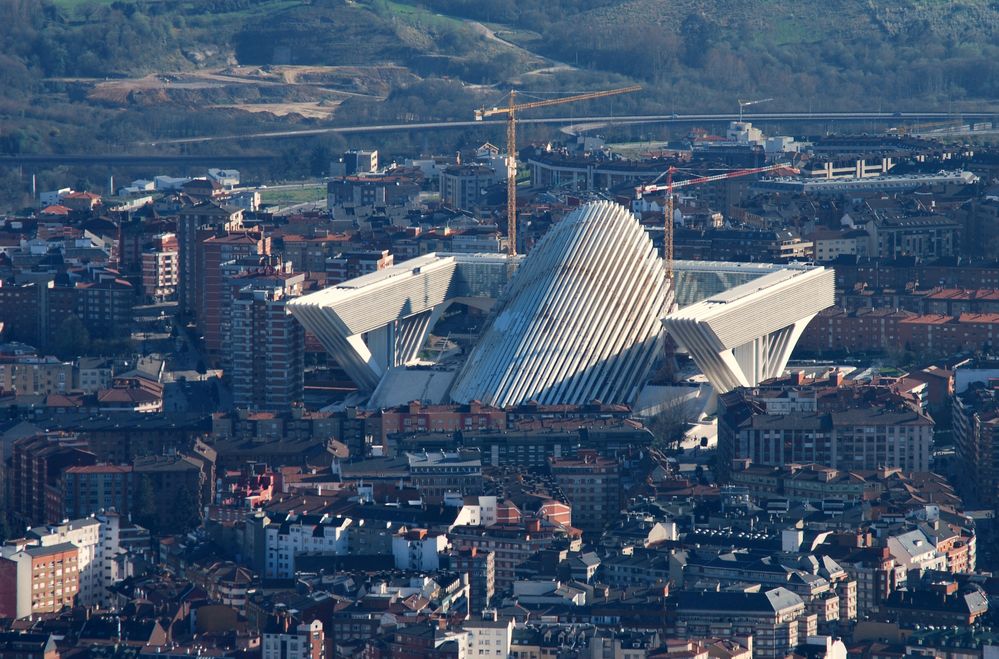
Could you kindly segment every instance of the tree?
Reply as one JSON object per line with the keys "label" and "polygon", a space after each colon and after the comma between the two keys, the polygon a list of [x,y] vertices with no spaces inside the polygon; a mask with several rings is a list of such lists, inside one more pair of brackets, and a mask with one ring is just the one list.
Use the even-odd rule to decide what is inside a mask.
{"label": "tree", "polygon": [[136,352],[136,347],[130,339],[126,338],[109,338],[107,339],[95,339],[91,342],[89,350],[93,355],[110,356],[126,356]]}
{"label": "tree", "polygon": [[139,479],[134,497],[133,508],[133,518],[137,524],[148,529],[155,534],[159,531],[159,521],[156,492],[150,477],[143,474]]}
{"label": "tree", "polygon": [[165,531],[173,533],[184,533],[200,525],[201,521],[201,516],[199,508],[199,503],[196,493],[187,488],[182,488],[178,493],[176,497],[170,504],[166,517]]}
{"label": "tree", "polygon": [[679,397],[666,403],[663,410],[650,419],[648,426],[655,438],[655,444],[663,449],[675,451],[679,448],[689,424],[696,417],[696,401],[685,398]]}
{"label": "tree", "polygon": [[685,65],[692,68],[700,68],[704,64],[706,56],[711,50],[712,43],[718,30],[702,13],[692,13],[685,18],[682,24],[681,34],[683,34],[682,60]]}
{"label": "tree", "polygon": [[65,360],[73,359],[87,353],[90,348],[90,337],[89,332],[79,317],[75,315],[70,315],[62,321],[57,331],[53,344],[53,350],[58,357]]}

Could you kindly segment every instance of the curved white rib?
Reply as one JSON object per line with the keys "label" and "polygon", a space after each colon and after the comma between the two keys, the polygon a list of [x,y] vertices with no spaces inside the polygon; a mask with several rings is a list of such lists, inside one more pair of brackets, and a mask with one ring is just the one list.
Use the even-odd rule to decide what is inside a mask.
{"label": "curved white rib", "polygon": [[633,403],[661,349],[663,332],[660,320],[673,301],[666,282],[663,264],[644,229],[627,209],[611,202],[593,202],[576,209],[555,226],[535,246],[515,276],[493,320],[463,368],[450,395],[457,402],[479,401],[500,407],[535,400],[543,404],[583,404],[595,399],[608,403]]}

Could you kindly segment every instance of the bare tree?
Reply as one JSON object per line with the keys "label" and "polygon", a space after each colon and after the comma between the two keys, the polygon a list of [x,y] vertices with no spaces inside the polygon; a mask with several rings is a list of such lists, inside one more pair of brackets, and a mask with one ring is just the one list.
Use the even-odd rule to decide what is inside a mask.
{"label": "bare tree", "polygon": [[647,424],[649,429],[655,437],[655,446],[663,450],[672,451],[678,450],[690,423],[695,419],[698,410],[697,399],[678,397],[666,403],[664,409],[651,418]]}

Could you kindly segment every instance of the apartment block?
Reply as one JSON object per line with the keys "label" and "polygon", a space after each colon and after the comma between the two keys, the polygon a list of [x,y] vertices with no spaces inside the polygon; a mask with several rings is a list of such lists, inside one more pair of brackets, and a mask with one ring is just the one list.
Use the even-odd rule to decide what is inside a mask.
{"label": "apartment block", "polygon": [[198,288],[196,293],[198,326],[203,336],[206,349],[213,354],[219,354],[222,349],[222,323],[225,298],[229,293],[223,268],[224,264],[244,258],[265,256],[270,253],[270,240],[264,237],[261,231],[232,231],[206,238],[200,245],[200,262],[197,276]]}
{"label": "apartment block", "polygon": [[236,408],[277,411],[288,409],[301,402],[304,394],[304,331],[301,325],[287,310],[287,298],[283,288],[266,289],[247,287],[240,291],[232,303],[231,335],[227,349],[230,353],[233,401]]}
{"label": "apartment block", "polygon": [[0,392],[16,395],[38,395],[45,396],[55,393],[63,393],[73,389],[74,369],[72,362],[64,362],[54,357],[41,357],[31,355],[27,356],[0,356]]}
{"label": "apartment block", "polygon": [[776,659],[784,657],[809,637],[817,634],[817,620],[814,614],[808,616],[803,600],[783,586],[760,592],[687,592],[679,594],[677,612],[676,635],[691,638],[749,636],[753,638],[754,657]]}
{"label": "apartment block", "polygon": [[827,402],[804,396],[791,408],[766,408],[761,402],[774,394],[763,395],[753,390],[736,390],[720,397],[719,418],[719,469],[726,477],[734,460],[750,459],[755,466],[780,466],[792,463],[815,463],[843,470],[876,470],[882,468],[899,468],[905,471],[929,471],[934,423],[915,403],[886,392],[884,398],[878,398],[874,389],[866,399],[861,393],[847,403],[835,398]]}
{"label": "apartment block", "polygon": [[599,532],[609,523],[619,516],[621,509],[621,484],[620,465],[616,460],[600,456],[596,451],[582,450],[573,458],[549,459],[550,471],[572,507],[574,525],[586,531]]}
{"label": "apartment block", "polygon": [[451,555],[451,569],[461,574],[467,575],[469,587],[469,601],[470,613],[476,615],[480,614],[491,605],[496,590],[495,577],[495,552],[471,547],[454,551]]}
{"label": "apartment block", "polygon": [[318,620],[300,624],[292,630],[286,618],[283,623],[285,629],[265,631],[262,640],[262,659],[322,659],[325,655],[324,648],[325,638],[322,623]]}
{"label": "apartment block", "polygon": [[161,301],[172,298],[176,294],[179,283],[179,248],[176,234],[170,233],[166,233],[155,236],[150,246],[142,252],[141,258],[142,280],[142,288],[144,296],[148,299],[155,301]]}
{"label": "apartment block", "polygon": [[994,508],[999,507],[999,390],[994,383],[972,383],[965,391],[954,397],[952,414],[955,441],[964,477],[960,483],[968,494],[983,505]]}
{"label": "apartment block", "polygon": [[26,539],[44,548],[69,544],[77,548],[76,563],[78,590],[76,604],[90,607],[111,605],[112,599],[108,588],[120,578],[114,560],[118,552],[119,542],[120,516],[114,512],[97,516],[82,518],[51,525],[31,528],[26,533]]}
{"label": "apartment block", "polygon": [[22,544],[13,546],[5,546],[0,552],[0,616],[14,618],[24,618],[35,614],[54,613],[73,606],[79,591],[78,547],[67,541],[58,544],[43,546]]}
{"label": "apartment block", "polygon": [[134,488],[133,468],[129,465],[95,464],[96,465],[74,466],[64,470],[62,478],[63,507],[65,516],[70,519],[79,518],[105,511],[114,510],[127,516],[131,511]]}

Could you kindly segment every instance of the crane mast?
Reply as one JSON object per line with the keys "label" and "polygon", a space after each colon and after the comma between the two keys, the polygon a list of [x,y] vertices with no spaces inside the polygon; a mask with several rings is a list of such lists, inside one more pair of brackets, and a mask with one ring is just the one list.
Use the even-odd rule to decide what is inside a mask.
{"label": "crane mast", "polygon": [[507,117],[507,155],[506,159],[507,177],[507,223],[508,253],[513,257],[517,252],[517,205],[516,196],[518,167],[517,162],[516,139],[516,109],[515,101],[516,91],[511,89],[509,111]]}
{"label": "crane mast", "polygon": [[519,104],[516,103],[516,91],[510,91],[508,105],[490,108],[482,108],[475,111],[475,120],[480,121],[490,116],[505,114],[507,119],[507,155],[506,159],[507,177],[507,223],[508,253],[512,256],[516,255],[517,212],[516,191],[517,162],[516,137],[516,116],[522,111],[580,101],[600,98],[637,91],[641,89],[640,84],[622,88],[581,94],[560,98],[537,101]]}
{"label": "crane mast", "polygon": [[786,171],[797,174],[799,170],[782,163],[761,167],[737,170],[715,175],[697,177],[680,181],[673,181],[673,174],[681,170],[671,165],[660,177],[665,175],[666,181],[662,183],[657,181],[635,188],[636,199],[641,199],[644,194],[666,191],[666,197],[664,208],[664,247],[663,254],[667,279],[672,282],[674,275],[674,189],[757,174],[762,174],[780,171]]}

